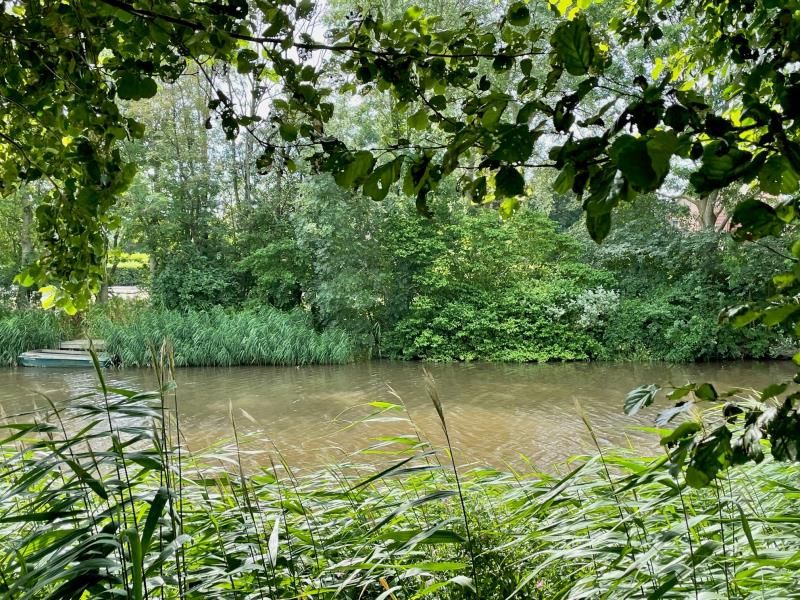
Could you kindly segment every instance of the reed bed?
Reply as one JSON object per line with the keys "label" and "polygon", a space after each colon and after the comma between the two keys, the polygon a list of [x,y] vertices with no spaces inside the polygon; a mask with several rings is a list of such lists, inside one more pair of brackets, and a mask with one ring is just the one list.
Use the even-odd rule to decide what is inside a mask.
{"label": "reed bed", "polygon": [[206,311],[174,311],[149,308],[135,311],[124,320],[112,320],[102,317],[92,324],[93,334],[105,339],[108,351],[119,357],[124,366],[145,366],[150,364],[150,348],[158,345],[165,339],[169,339],[174,350],[174,362],[178,366],[290,365],[345,363],[352,360],[355,350],[353,339],[343,330],[332,328],[319,332],[314,329],[307,315],[299,310],[288,312],[266,307],[257,311],[228,312],[220,308]]}
{"label": "reed bed", "polygon": [[0,316],[0,365],[5,366],[16,365],[19,354],[29,350],[41,348],[57,348],[61,338],[61,329],[58,316],[54,312],[33,309],[27,310],[12,311]]}
{"label": "reed bed", "polygon": [[[7,598],[329,598],[385,600],[480,598],[790,598],[799,590],[800,477],[794,467],[771,462],[730,471],[713,489],[692,490],[665,469],[663,460],[616,450],[573,459],[560,475],[480,469],[454,473],[451,447],[439,452],[417,436],[384,437],[349,461],[310,475],[296,472],[273,447],[261,467],[245,468],[236,421],[247,416],[232,411],[233,450],[194,457],[175,444],[181,435],[173,407],[175,387],[160,374],[160,394],[108,389],[7,425],[0,479],[0,587]],[[374,402],[375,411],[400,416],[403,406]],[[446,428],[446,409],[434,393],[435,407]]]}

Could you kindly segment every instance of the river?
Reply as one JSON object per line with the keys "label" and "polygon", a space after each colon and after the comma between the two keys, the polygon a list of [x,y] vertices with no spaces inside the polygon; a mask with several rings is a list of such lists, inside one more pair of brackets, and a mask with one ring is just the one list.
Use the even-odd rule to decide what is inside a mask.
{"label": "river", "polygon": [[[545,470],[561,464],[570,456],[591,450],[591,440],[575,406],[579,402],[603,446],[633,446],[642,450],[657,450],[657,436],[640,428],[651,425],[658,408],[648,408],[634,418],[623,415],[622,404],[627,391],[643,383],[672,383],[678,386],[689,381],[709,381],[721,389],[735,387],[759,389],[772,382],[789,378],[795,371],[791,362],[745,362],[685,365],[584,363],[554,364],[426,364],[436,381],[458,462],[465,465],[517,466],[527,462]],[[256,456],[274,445],[295,465],[312,467],[351,459],[356,451],[372,446],[381,453],[381,437],[419,433],[435,445],[443,444],[440,424],[426,391],[421,363],[377,361],[340,366],[201,368],[180,369],[176,375],[180,425],[188,447],[196,452],[231,443],[233,414],[242,445]],[[45,405],[43,393],[59,404],[97,387],[96,375],[89,369],[0,369],[0,405],[8,416]],[[141,390],[155,387],[152,370],[107,370],[106,374],[109,386]],[[368,403],[404,403],[405,410],[384,410]]]}

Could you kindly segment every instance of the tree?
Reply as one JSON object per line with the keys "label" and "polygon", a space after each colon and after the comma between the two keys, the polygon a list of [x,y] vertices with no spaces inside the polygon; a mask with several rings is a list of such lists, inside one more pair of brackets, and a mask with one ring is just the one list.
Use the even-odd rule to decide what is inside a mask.
{"label": "tree", "polygon": [[[793,12],[781,2],[704,2],[697,6],[671,0],[620,6],[609,34],[591,26],[592,11],[562,3],[565,19],[552,4],[550,14],[518,2],[485,19],[469,14],[453,30],[414,7],[392,21],[376,10],[355,16],[348,26],[331,32],[332,42],[318,42],[304,29],[314,6],[254,2],[252,8],[243,0],[204,3],[91,0],[67,4],[51,0],[16,2],[2,16],[3,100],[4,184],[8,189],[25,180],[47,179],[53,189],[38,218],[45,250],[39,269],[29,270],[25,283],[51,275],[62,283],[64,307],[84,303],[100,279],[109,206],[131,180],[133,168],[120,158],[116,142],[141,135],[141,126],[123,113],[124,101],[152,97],[158,89],[157,78],[172,82],[191,64],[207,78],[207,58],[223,62],[259,80],[280,80],[283,91],[266,118],[276,131],[257,140],[263,151],[257,163],[262,171],[276,164],[291,166],[300,155],[334,175],[339,183],[380,199],[399,178],[424,212],[426,196],[447,174],[468,166],[465,190],[479,202],[493,189],[498,198],[512,198],[519,193],[523,175],[517,170],[545,152],[536,142],[549,141],[549,164],[562,171],[556,187],[583,195],[589,230],[598,241],[607,235],[614,205],[662,185],[674,155],[700,160],[691,178],[699,193],[709,193],[734,181],[758,179],[768,193],[794,189],[799,158],[794,119],[797,75],[783,72],[797,50]],[[411,125],[434,129],[446,142],[432,145],[400,139],[384,152],[349,148],[324,129],[333,112],[332,84],[364,94],[390,91]],[[712,46],[682,44],[655,65],[653,82],[637,75],[630,86],[612,79],[612,48],[635,43],[652,44],[663,38],[697,40],[724,29],[726,33]],[[213,91],[209,104],[229,137],[263,119],[250,108],[241,115],[229,94],[209,78]],[[728,93],[720,106],[708,106],[702,95],[703,79],[718,71]],[[597,113],[577,121],[582,106],[601,100],[608,100]],[[531,74],[545,56],[551,65],[544,79]],[[325,67],[315,67],[308,58],[326,53],[330,58]],[[513,94],[505,91],[509,77],[517,85]],[[763,79],[775,83],[768,90],[758,86]],[[736,65],[720,69],[731,55]],[[378,155],[394,157],[378,164]]]}

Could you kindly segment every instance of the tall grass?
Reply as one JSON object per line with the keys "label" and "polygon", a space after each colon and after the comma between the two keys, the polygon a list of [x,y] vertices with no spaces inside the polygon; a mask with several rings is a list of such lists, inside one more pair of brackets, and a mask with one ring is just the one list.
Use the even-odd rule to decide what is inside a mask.
{"label": "tall grass", "polygon": [[150,348],[159,345],[163,339],[169,339],[174,351],[174,362],[178,366],[287,365],[342,363],[353,359],[354,344],[347,332],[332,328],[318,333],[312,326],[306,314],[299,310],[288,312],[266,307],[257,311],[228,312],[222,309],[183,312],[148,308],[131,312],[125,319],[113,320],[99,316],[92,325],[92,334],[105,339],[108,352],[120,357],[125,366],[143,366],[150,363]]}
{"label": "tall grass", "polygon": [[52,312],[33,309],[27,310],[10,311],[0,317],[0,366],[16,365],[19,354],[26,351],[39,348],[57,348],[61,338],[61,329],[58,316]]}
{"label": "tall grass", "polygon": [[[793,467],[771,462],[733,471],[713,489],[691,490],[664,470],[663,461],[619,451],[575,458],[561,475],[479,469],[461,473],[458,486],[448,460],[417,435],[382,438],[364,454],[317,474],[297,474],[274,447],[264,467],[245,467],[244,448],[202,456],[167,450],[180,437],[172,414],[174,387],[164,376],[160,395],[118,390],[83,398],[6,426],[0,484],[0,595],[11,598],[330,598],[384,600],[479,598],[788,598],[800,587],[798,532],[800,528],[800,477]],[[380,411],[402,416],[402,406],[374,402]],[[387,464],[366,463],[383,456]]]}

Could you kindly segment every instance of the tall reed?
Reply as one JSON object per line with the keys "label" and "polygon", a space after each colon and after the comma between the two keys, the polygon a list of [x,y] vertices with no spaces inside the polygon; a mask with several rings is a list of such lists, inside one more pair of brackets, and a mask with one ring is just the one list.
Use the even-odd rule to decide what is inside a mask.
{"label": "tall reed", "polygon": [[[7,434],[0,447],[0,596],[11,598],[340,598],[350,600],[453,599],[474,597],[473,568],[480,578],[480,599],[637,598],[685,598],[697,594],[705,598],[787,598],[800,588],[800,558],[797,533],[800,522],[800,476],[795,468],[768,459],[762,465],[729,471],[720,489],[693,490],[666,472],[663,461],[614,450],[574,458],[567,473],[559,477],[533,471],[509,473],[487,468],[459,472],[458,490],[451,473],[433,458],[430,444],[413,436],[382,437],[370,448],[331,469],[303,475],[292,471],[277,451],[257,465],[246,461],[248,443],[265,444],[234,430],[241,446],[204,455],[179,454],[169,441],[181,439],[174,416],[175,387],[162,371],[159,393],[110,389],[29,415],[27,421],[2,425]],[[403,407],[382,402],[379,409],[401,415]]]}
{"label": "tall reed", "polygon": [[266,307],[257,311],[230,312],[220,309],[187,312],[155,309],[136,310],[124,320],[97,319],[92,326],[93,334],[105,339],[108,351],[119,356],[125,366],[142,366],[150,364],[150,346],[160,346],[162,340],[168,339],[173,347],[175,366],[291,365],[343,363],[352,360],[355,349],[353,340],[346,332],[333,328],[318,332],[312,326],[307,315],[299,310],[288,312]]}
{"label": "tall reed", "polygon": [[25,310],[11,311],[0,317],[0,366],[16,365],[19,354],[26,351],[41,348],[56,348],[61,340],[61,330],[58,316],[51,311],[31,309]]}

